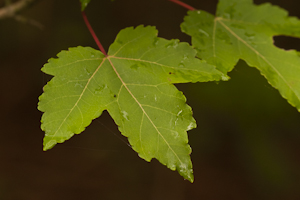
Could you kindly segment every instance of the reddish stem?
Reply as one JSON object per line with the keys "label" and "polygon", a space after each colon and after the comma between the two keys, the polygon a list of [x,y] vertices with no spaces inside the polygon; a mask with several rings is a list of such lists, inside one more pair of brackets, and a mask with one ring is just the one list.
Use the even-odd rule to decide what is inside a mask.
{"label": "reddish stem", "polygon": [[80,12],[82,13],[82,16],[88,29],[90,32],[93,38],[101,52],[106,56],[107,56],[107,54],[105,50],[99,40],[91,26],[88,20],[84,11]]}
{"label": "reddish stem", "polygon": [[190,10],[196,10],[196,9],[189,5],[178,0],[168,0],[175,3],[181,6]]}

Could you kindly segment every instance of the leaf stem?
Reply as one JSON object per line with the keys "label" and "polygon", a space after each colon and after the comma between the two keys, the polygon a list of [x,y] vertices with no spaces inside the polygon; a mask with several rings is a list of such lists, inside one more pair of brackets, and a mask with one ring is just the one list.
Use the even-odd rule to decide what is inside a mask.
{"label": "leaf stem", "polygon": [[5,1],[5,6],[1,8],[0,9],[0,19],[8,18],[9,17],[14,17],[16,13],[17,14],[23,10],[27,9],[28,8],[33,4],[37,2],[39,0],[21,0],[14,3],[10,3],[12,2],[8,0]]}
{"label": "leaf stem", "polygon": [[90,24],[84,11],[80,12],[82,13],[82,16],[86,25],[92,36],[98,47],[102,53],[106,56],[107,56],[107,54],[105,50],[99,40]]}
{"label": "leaf stem", "polygon": [[197,10],[195,8],[189,5],[178,0],[168,0],[175,3],[181,6],[190,10]]}

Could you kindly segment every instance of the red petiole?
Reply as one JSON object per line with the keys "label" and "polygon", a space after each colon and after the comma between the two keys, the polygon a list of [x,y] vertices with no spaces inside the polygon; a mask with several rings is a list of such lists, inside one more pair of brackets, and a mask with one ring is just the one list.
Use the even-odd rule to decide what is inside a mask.
{"label": "red petiole", "polygon": [[[84,11],[81,12],[85,23],[93,38],[101,52],[107,57],[107,54],[101,43],[95,33],[88,20],[86,15]],[[168,0],[175,3],[181,6],[190,10],[196,10],[196,9],[189,5],[178,0]]]}
{"label": "red petiole", "polygon": [[105,50],[99,40],[91,26],[88,20],[84,11],[82,11],[82,16],[85,22],[85,23],[96,43],[101,52],[107,57],[107,54]]}
{"label": "red petiole", "polygon": [[178,0],[168,0],[175,3],[181,6],[190,10],[196,10],[196,9],[189,5]]}

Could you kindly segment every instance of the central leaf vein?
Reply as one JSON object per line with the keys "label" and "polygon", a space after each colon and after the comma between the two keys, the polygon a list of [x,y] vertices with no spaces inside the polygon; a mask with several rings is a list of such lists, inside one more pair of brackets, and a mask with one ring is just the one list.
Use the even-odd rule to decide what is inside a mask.
{"label": "central leaf vein", "polygon": [[[78,105],[78,104],[82,98],[83,96],[83,95],[88,88],[90,82],[98,71],[104,62],[105,61],[105,57],[100,64],[92,75],[88,80],[83,90],[79,96],[78,100],[76,102],[72,108],[71,108],[69,112],[63,120],[60,125],[54,133],[51,138],[51,140],[55,137],[57,133],[65,123],[67,119],[73,111]],[[81,110],[80,113],[82,116]],[[79,106],[78,109],[80,109]],[[82,122],[83,124],[83,121]]]}
{"label": "central leaf vein", "polygon": [[144,109],[140,102],[138,101],[126,84],[123,80],[119,73],[118,72],[110,58],[111,57],[107,57],[111,65],[111,66],[115,72],[119,79],[122,83],[122,84],[126,89],[130,95],[138,105],[142,111],[143,113],[147,118],[156,131],[166,144],[167,145],[169,150],[171,150],[173,154],[174,154],[181,164],[182,166],[183,164],[183,162],[181,160],[167,141],[151,119],[150,117]]}
{"label": "central leaf vein", "polygon": [[285,83],[294,93],[295,94],[294,90],[293,90],[291,85],[288,82],[276,68],[272,63],[265,58],[265,56],[254,48],[239,36],[225,24],[222,22],[222,18],[218,18],[218,22],[231,34],[237,39],[254,52],[256,53],[256,55],[263,59],[279,76]]}

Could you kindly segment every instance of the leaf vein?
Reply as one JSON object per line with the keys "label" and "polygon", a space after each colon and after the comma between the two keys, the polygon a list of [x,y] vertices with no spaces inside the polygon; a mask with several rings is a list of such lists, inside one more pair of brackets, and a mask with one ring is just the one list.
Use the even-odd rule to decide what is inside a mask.
{"label": "leaf vein", "polygon": [[78,104],[82,97],[88,87],[89,84],[92,78],[93,78],[100,68],[105,61],[107,59],[103,59],[99,66],[98,67],[89,79],[85,86],[85,87],[79,96],[79,97],[75,104],[70,110],[66,117],[63,120],[57,129],[52,136],[51,139],[52,140],[60,129],[61,129],[62,125],[66,122],[67,119],[73,111]]}
{"label": "leaf vein", "polygon": [[147,118],[150,122],[151,124],[159,135],[164,141],[168,147],[168,149],[172,151],[172,152],[180,163],[182,166],[183,164],[183,163],[176,153],[167,141],[162,134],[157,128],[153,121],[152,121],[150,117],[144,109],[143,107],[133,94],[129,88],[127,87],[126,83],[125,83],[115,67],[113,63],[108,56],[107,60],[108,59],[112,67],[116,74],[119,78],[119,79],[122,83],[122,84],[128,92],[130,95],[138,105],[142,111],[143,113]]}

